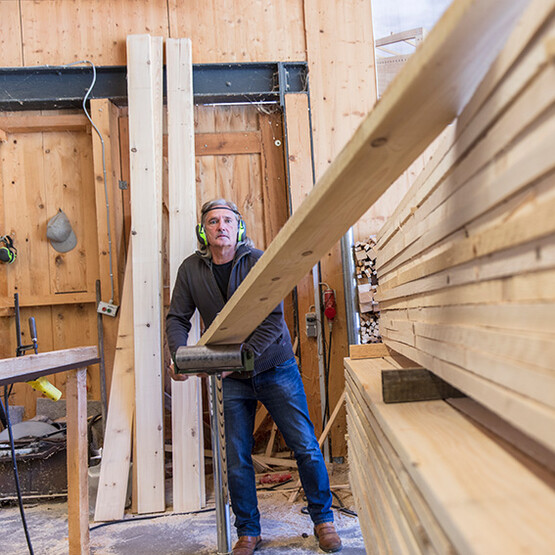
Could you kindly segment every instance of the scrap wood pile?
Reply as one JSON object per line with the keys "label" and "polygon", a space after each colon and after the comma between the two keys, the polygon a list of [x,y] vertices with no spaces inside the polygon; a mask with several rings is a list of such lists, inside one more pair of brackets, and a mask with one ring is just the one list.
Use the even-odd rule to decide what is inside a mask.
{"label": "scrap wood pile", "polygon": [[379,305],[375,298],[378,282],[376,266],[375,236],[370,236],[366,242],[356,242],[353,249],[356,268],[357,288],[359,304],[360,322],[360,338],[362,344],[374,343],[381,341],[379,329]]}

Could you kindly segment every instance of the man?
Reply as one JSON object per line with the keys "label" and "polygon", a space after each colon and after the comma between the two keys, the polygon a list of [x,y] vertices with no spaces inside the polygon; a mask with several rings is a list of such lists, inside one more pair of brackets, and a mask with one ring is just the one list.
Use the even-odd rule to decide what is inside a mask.
{"label": "man", "polygon": [[[257,500],[255,474],[251,456],[255,413],[258,400],[265,405],[288,445],[294,451],[319,547],[328,553],[341,550],[341,542],[333,524],[332,501],[327,470],[308,413],[306,397],[292,348],[290,336],[283,317],[283,303],[279,304],[247,339],[244,345],[255,353],[255,368],[253,372],[230,373],[223,381],[223,389],[228,476],[232,510],[234,511],[238,540],[233,549],[233,555],[251,555],[261,543],[260,517]],[[169,347],[173,357],[178,347],[186,345],[192,314],[197,307],[207,328],[260,257],[263,251],[255,249],[251,241],[246,235],[245,225],[235,204],[225,199],[217,199],[203,204],[197,232],[200,249],[184,260],[179,269],[166,322],[166,329]],[[172,379],[184,379],[184,375],[177,375],[172,371]]]}

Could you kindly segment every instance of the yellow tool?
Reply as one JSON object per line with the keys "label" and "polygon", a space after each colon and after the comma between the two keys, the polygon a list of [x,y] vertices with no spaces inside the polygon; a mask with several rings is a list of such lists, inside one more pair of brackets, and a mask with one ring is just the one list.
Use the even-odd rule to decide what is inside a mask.
{"label": "yellow tool", "polygon": [[[21,339],[20,317],[19,304],[19,297],[18,293],[14,293],[14,305],[16,321],[16,329],[17,343],[16,356],[23,356],[27,350],[32,349],[36,355],[38,352],[38,344],[35,317],[29,317],[29,327],[32,344],[27,345],[23,345]],[[44,377],[40,377],[35,380],[28,381],[27,383],[32,387],[54,401],[58,401],[63,393]]]}
{"label": "yellow tool", "polygon": [[63,393],[44,377],[40,377],[36,380],[28,381],[27,383],[36,390],[42,393],[54,401],[58,401]]}

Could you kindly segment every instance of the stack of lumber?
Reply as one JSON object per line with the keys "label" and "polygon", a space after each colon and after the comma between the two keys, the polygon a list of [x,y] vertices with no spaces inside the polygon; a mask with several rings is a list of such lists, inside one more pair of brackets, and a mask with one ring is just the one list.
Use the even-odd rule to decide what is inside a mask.
{"label": "stack of lumber", "polygon": [[360,320],[360,339],[362,344],[374,343],[381,341],[379,330],[379,308],[378,303],[375,299],[375,295],[377,288],[376,251],[373,249],[376,243],[375,236],[370,236],[367,242],[363,242],[357,241],[353,247],[353,252],[355,261]]}
{"label": "stack of lumber", "polygon": [[403,201],[377,237],[378,298],[380,305],[380,330],[385,344],[420,364],[499,415],[549,449],[555,450],[555,268],[555,54],[555,1],[532,1],[494,64]]}
{"label": "stack of lumber", "polygon": [[555,545],[555,531],[550,521],[555,507],[555,494],[552,487],[526,466],[491,435],[483,431],[443,400],[393,404],[384,404],[382,397],[381,370],[401,368],[414,364],[400,355],[362,359],[345,358],[348,438],[351,487],[354,494],[367,553],[473,553],[477,554],[506,553],[550,553]]}

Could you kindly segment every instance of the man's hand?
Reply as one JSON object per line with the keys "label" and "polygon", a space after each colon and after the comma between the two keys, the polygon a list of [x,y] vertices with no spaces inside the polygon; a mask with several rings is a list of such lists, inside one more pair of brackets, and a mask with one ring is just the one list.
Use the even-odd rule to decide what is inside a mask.
{"label": "man's hand", "polygon": [[188,374],[176,373],[175,370],[174,363],[172,362],[169,369],[169,374],[171,378],[172,379],[176,381],[185,381],[187,380],[189,376]]}

